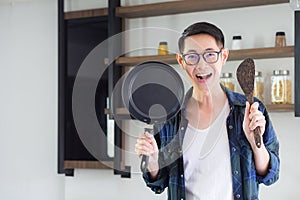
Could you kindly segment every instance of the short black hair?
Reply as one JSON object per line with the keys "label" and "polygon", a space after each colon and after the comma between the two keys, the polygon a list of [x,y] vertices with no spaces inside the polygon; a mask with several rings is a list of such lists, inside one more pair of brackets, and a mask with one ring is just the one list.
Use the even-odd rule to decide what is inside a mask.
{"label": "short black hair", "polygon": [[216,26],[210,23],[206,22],[198,22],[191,25],[185,29],[178,41],[178,45],[180,53],[182,53],[184,48],[184,40],[189,36],[200,34],[207,34],[215,38],[217,45],[219,45],[222,49],[224,46],[224,36],[221,30]]}

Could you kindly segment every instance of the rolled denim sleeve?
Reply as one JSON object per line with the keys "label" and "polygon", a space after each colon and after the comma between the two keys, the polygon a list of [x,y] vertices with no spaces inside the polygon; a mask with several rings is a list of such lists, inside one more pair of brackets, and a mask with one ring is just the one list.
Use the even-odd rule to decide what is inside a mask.
{"label": "rolled denim sleeve", "polygon": [[147,186],[153,191],[157,194],[158,194],[162,193],[167,186],[169,178],[167,173],[166,172],[167,169],[165,168],[163,168],[159,170],[158,177],[154,180],[151,179],[150,174],[151,173],[147,172],[143,174],[143,178]]}
{"label": "rolled denim sleeve", "polygon": [[279,178],[279,170],[280,162],[279,158],[275,155],[271,153],[270,154],[270,166],[267,174],[263,177],[258,176],[258,182],[266,185],[270,185],[276,182]]}

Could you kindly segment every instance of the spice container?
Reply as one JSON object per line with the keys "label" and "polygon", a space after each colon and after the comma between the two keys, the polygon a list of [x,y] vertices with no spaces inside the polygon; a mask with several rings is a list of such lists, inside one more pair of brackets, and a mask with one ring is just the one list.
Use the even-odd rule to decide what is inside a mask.
{"label": "spice container", "polygon": [[240,35],[235,35],[234,37],[233,35],[232,46],[232,50],[236,50],[241,49],[241,44],[242,36]]}
{"label": "spice container", "polygon": [[292,94],[291,81],[289,74],[289,70],[275,70],[274,69],[273,74],[271,77],[271,100],[272,104],[291,104],[291,99],[292,101],[291,94]]}
{"label": "spice container", "polygon": [[275,43],[275,47],[282,47],[286,46],[286,41],[285,32],[276,32]]}
{"label": "spice container", "polygon": [[235,87],[235,81],[233,77],[232,78],[232,73],[222,73],[220,79],[220,83],[231,90],[234,91]]}
{"label": "spice container", "polygon": [[163,41],[159,43],[158,51],[158,55],[167,55],[168,53],[168,46],[167,42]]}
{"label": "spice container", "polygon": [[264,100],[264,94],[263,96],[264,90],[264,81],[262,75],[263,74],[259,71],[255,71],[255,76],[254,87],[254,91],[253,95],[262,101]]}

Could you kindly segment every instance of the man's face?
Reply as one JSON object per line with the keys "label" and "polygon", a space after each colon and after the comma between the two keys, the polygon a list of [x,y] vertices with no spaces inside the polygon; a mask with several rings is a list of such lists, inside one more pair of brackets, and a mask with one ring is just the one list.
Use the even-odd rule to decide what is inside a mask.
{"label": "man's face", "polygon": [[[228,49],[219,47],[213,37],[207,34],[199,34],[197,35],[190,36],[185,39],[184,49],[182,53],[184,55],[179,62],[183,68],[186,72],[194,87],[204,92],[205,91],[210,92],[214,87],[219,86],[219,79],[222,67],[225,63],[228,56]],[[198,58],[199,62],[197,63]]]}

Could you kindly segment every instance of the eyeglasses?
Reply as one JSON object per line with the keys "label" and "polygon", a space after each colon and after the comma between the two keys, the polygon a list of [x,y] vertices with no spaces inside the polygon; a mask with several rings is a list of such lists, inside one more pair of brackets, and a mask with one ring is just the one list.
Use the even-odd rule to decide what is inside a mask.
{"label": "eyeglasses", "polygon": [[206,63],[212,64],[217,62],[219,58],[219,54],[222,52],[222,48],[220,51],[207,51],[202,54],[196,53],[181,54],[184,60],[187,65],[197,65],[199,63],[200,59],[200,55],[202,55],[203,58]]}

